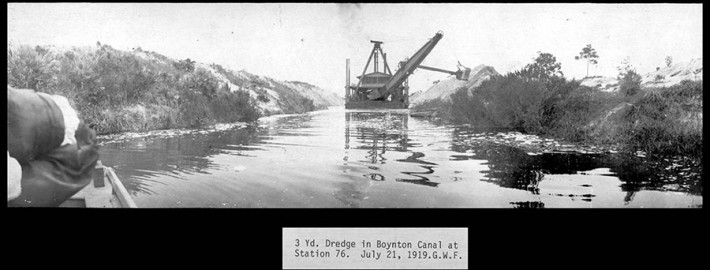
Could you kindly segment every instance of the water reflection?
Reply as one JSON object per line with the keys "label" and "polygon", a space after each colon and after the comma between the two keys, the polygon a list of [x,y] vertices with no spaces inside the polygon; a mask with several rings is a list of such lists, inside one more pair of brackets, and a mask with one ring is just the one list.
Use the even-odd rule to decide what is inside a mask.
{"label": "water reflection", "polygon": [[425,172],[416,172],[404,171],[401,173],[417,177],[413,179],[397,178],[396,181],[424,185],[433,187],[437,187],[440,183],[430,181],[430,179],[422,175],[429,175],[434,173],[434,166],[437,165],[436,163],[424,161],[419,159],[425,156],[425,154],[420,152],[413,152],[411,156],[409,156],[405,159],[400,159],[396,161],[402,162],[406,162],[410,163],[421,164],[423,165],[418,166],[426,170]]}
{"label": "water reflection", "polygon": [[397,178],[396,181],[401,182],[424,185],[432,187],[436,187],[440,184],[437,182],[433,182],[431,181],[426,177],[421,174],[432,174],[434,173],[433,166],[420,166],[428,171],[424,172],[411,172],[405,171],[401,173],[405,174],[410,175],[418,178],[414,179]]}
{"label": "water reflection", "polygon": [[618,156],[614,157],[609,157],[603,160],[619,178],[622,182],[621,189],[626,192],[625,202],[630,202],[634,197],[635,193],[644,190],[669,191],[681,192],[697,196],[702,196],[702,161],[686,160],[657,160],[653,161],[637,158],[625,156]]}
{"label": "water reflection", "polygon": [[494,183],[502,187],[527,190],[533,194],[539,195],[539,190],[538,186],[545,174],[542,167],[538,164],[532,161],[526,153],[510,147],[498,147],[500,148],[478,149],[474,149],[474,153],[479,157],[487,158],[489,170],[484,172],[488,178],[481,181]]}
{"label": "water reflection", "polygon": [[393,151],[406,152],[408,148],[412,146],[407,135],[409,116],[407,112],[351,112],[345,112],[345,149],[350,149],[351,145],[351,138],[355,139],[357,143],[355,149],[362,149],[367,150],[370,155],[366,157],[373,163],[377,163],[383,161],[382,156],[387,151]]}
{"label": "water reflection", "polygon": [[[623,201],[627,204],[632,201],[636,193],[643,190],[670,191],[681,192],[697,196],[702,196],[702,164],[688,160],[662,160],[652,161],[634,156],[568,153],[548,153],[532,156],[517,148],[490,143],[473,147],[459,142],[465,139],[472,134],[487,132],[468,128],[455,128],[452,138],[451,151],[464,153],[468,155],[452,155],[450,160],[485,159],[489,168],[485,173],[487,178],[481,181],[494,183],[502,187],[526,190],[533,194],[540,195],[539,185],[546,175],[584,175],[584,172],[600,168],[609,168],[610,173],[602,175],[618,177],[621,182],[620,187],[621,191],[626,192]],[[591,202],[596,195],[588,193],[578,194],[568,194],[552,193],[548,195],[571,197],[578,197],[583,201]],[[591,187],[581,183],[581,187]]]}
{"label": "water reflection", "polygon": [[[345,149],[352,149],[365,150],[367,155],[357,161],[380,165],[387,164],[388,160],[386,157],[387,151],[406,152],[411,148],[416,146],[409,140],[408,128],[409,116],[408,112],[386,111],[347,111],[345,115]],[[425,171],[399,171],[398,173],[413,176],[413,178],[396,177],[394,181],[422,185],[433,187],[437,187],[439,183],[430,181],[425,175],[433,175],[436,163],[420,160],[426,155],[421,152],[412,152],[410,156],[403,159],[396,159],[395,162],[412,163]],[[372,172],[362,176],[374,181],[386,181],[386,177],[382,173]],[[350,160],[350,152],[346,150],[344,161]],[[367,166],[372,170],[380,170],[374,166]]]}
{"label": "water reflection", "polygon": [[526,201],[524,202],[511,202],[510,204],[514,206],[514,208],[529,209],[540,209],[545,207],[545,205],[543,202],[537,201]]}

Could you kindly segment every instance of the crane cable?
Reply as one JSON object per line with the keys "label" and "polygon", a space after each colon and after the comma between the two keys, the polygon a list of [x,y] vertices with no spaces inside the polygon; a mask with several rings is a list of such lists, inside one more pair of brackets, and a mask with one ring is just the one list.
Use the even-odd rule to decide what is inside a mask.
{"label": "crane cable", "polygon": [[[456,47],[454,47],[452,46],[453,49],[452,49],[454,56],[457,61],[457,68],[459,69],[463,69],[468,68],[462,64],[461,65],[460,59],[458,56]],[[452,36],[452,42],[453,44],[457,44],[456,42],[456,38]]]}
{"label": "crane cable", "polygon": [[[457,51],[456,48],[452,46],[453,48],[452,50],[454,54],[455,58],[460,65],[460,62],[458,56],[456,52]],[[455,41],[455,37],[452,37],[452,43],[455,44],[456,44]],[[451,46],[450,44],[449,46]]]}
{"label": "crane cable", "polygon": [[[457,62],[457,68],[460,70],[463,68],[461,67],[466,68],[460,62],[457,52],[456,47],[455,47],[449,43],[448,42],[445,46],[447,50],[453,52],[455,58]],[[450,40],[455,44],[456,40],[453,36],[452,37]]]}
{"label": "crane cable", "polygon": [[[446,46],[448,50],[453,52],[454,56],[457,61],[457,68],[461,69],[467,67],[462,64],[461,65],[460,59],[457,52],[456,47],[450,44],[446,44],[445,46]],[[399,38],[401,39],[391,40],[387,41],[387,43],[412,43],[416,40],[417,41],[419,41],[419,39],[411,38]],[[457,41],[455,37],[453,36],[452,36],[451,40],[454,45],[456,41]],[[410,57],[406,57],[407,60]]]}

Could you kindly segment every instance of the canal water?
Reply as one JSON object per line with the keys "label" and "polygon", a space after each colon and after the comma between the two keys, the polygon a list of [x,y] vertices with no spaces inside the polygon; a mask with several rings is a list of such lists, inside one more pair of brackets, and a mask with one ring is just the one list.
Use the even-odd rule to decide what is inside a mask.
{"label": "canal water", "polygon": [[119,139],[102,139],[101,158],[104,165],[112,166],[139,207],[156,208],[417,208],[677,208],[702,207],[702,166],[684,166],[677,161],[655,162],[647,158],[609,154],[550,153],[531,155],[517,148],[494,144],[467,144],[468,139],[492,133],[469,127],[437,125],[425,120],[410,117],[407,110],[361,111],[333,108],[299,115],[281,115],[262,118],[257,124],[235,125],[209,130],[175,130],[123,136]]}

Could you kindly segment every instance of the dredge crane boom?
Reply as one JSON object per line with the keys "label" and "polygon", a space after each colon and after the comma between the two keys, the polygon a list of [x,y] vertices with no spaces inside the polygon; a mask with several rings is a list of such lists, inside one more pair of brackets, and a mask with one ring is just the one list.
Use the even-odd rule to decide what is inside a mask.
{"label": "dredge crane boom", "polygon": [[396,86],[400,85],[419,65],[428,55],[433,49],[442,37],[443,35],[440,31],[434,36],[411,57],[402,66],[392,77],[385,85],[385,92],[387,92]]}
{"label": "dredge crane boom", "polygon": [[[469,78],[471,69],[459,64],[459,70],[455,72],[453,71],[445,70],[426,66],[420,65],[417,67],[419,68],[427,70],[435,71],[445,73],[447,73],[451,75],[455,75],[458,80],[462,80],[467,81]],[[462,71],[461,67],[465,68]]]}
{"label": "dredge crane boom", "polygon": [[446,73],[456,76],[457,79],[462,80],[468,80],[470,73],[470,68],[459,69],[455,72],[426,66],[420,65],[423,60],[427,57],[442,37],[443,33],[440,31],[425,44],[411,57],[407,60],[402,62],[398,71],[387,81],[383,87],[369,93],[367,97],[371,100],[381,99],[385,99],[390,95],[395,92],[415,69],[420,68],[428,70]]}
{"label": "dredge crane boom", "polygon": [[367,97],[372,100],[376,99],[385,98],[391,94],[396,88],[400,86],[419,65],[432,50],[443,36],[443,32],[439,32],[423,46],[399,68],[399,69],[385,84],[383,88],[371,92]]}

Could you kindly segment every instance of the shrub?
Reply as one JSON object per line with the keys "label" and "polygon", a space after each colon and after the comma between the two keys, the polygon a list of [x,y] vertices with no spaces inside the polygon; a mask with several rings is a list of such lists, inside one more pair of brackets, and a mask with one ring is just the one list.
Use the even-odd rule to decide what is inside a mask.
{"label": "shrub", "polygon": [[[195,67],[195,61],[188,59],[175,61],[157,53],[143,50],[139,47],[131,52],[115,50],[111,46],[99,44],[95,47],[84,47],[56,53],[46,48],[25,46],[13,47],[8,45],[8,84],[15,87],[34,89],[38,91],[66,96],[83,121],[95,126],[98,134],[166,128],[197,127],[216,122],[251,121],[257,120],[261,115],[254,98],[244,91],[232,91],[227,84],[220,85],[219,81],[209,70]],[[275,85],[284,97],[285,112],[304,112],[315,109],[313,101],[303,97],[294,90],[274,81],[247,74],[248,78],[244,79],[219,65],[213,64],[213,68],[227,77],[232,83],[243,86],[250,81],[255,85],[268,86]],[[262,95],[256,97],[260,100],[269,102],[264,90]]]}
{"label": "shrub", "polygon": [[214,115],[210,108],[210,104],[207,97],[198,92],[187,89],[187,90],[181,92],[178,103],[179,109],[178,117],[180,122],[187,127],[198,127],[213,123]]}
{"label": "shrub", "polygon": [[190,91],[199,93],[210,99],[216,94],[219,86],[219,81],[210,72],[203,68],[197,68],[193,72],[188,74],[182,78],[179,83],[183,91]]}
{"label": "shrub", "polygon": [[301,97],[300,100],[300,105],[304,110],[304,112],[307,112],[316,110],[316,106],[314,104],[312,99],[305,97]]}
{"label": "shrub", "polygon": [[533,134],[542,134],[577,142],[586,142],[608,144],[620,144],[629,151],[643,150],[654,156],[675,155],[685,155],[691,157],[702,157],[702,81],[686,80],[675,86],[658,88],[645,88],[641,96],[641,77],[632,69],[627,67],[621,77],[620,85],[621,89],[618,93],[602,92],[590,87],[582,86],[576,81],[568,81],[559,76],[539,76],[540,72],[527,68],[501,76],[494,76],[474,89],[460,88],[451,97],[451,101],[433,100],[413,106],[416,111],[434,110],[450,122],[490,128],[505,128]]}
{"label": "shrub", "polygon": [[642,150],[654,155],[662,156],[667,155],[675,155],[702,156],[702,116],[698,113],[702,112],[702,103],[697,102],[697,98],[702,99],[702,82],[685,81],[680,84],[670,87],[649,89],[645,95],[638,100],[626,116],[626,122],[631,123],[625,127],[624,133],[629,135],[623,141],[630,150]]}
{"label": "shrub", "polygon": [[78,106],[87,105],[100,106],[101,100],[97,93],[101,87],[100,74],[96,72],[96,67],[99,61],[100,55],[94,50],[84,50],[76,48],[59,56],[60,71],[57,75],[57,84],[58,92],[64,95],[69,99],[75,102]]}
{"label": "shrub", "polygon": [[266,90],[262,89],[258,89],[254,91],[258,92],[257,93],[257,100],[265,103],[270,101],[268,97],[267,98],[267,94]]}
{"label": "shrub", "polygon": [[190,60],[192,59],[186,58],[188,59],[177,61],[178,62],[173,62],[173,66],[179,70],[183,72],[190,73],[194,71],[195,69],[195,61]]}
{"label": "shrub", "polygon": [[702,102],[703,92],[703,82],[701,81],[683,80],[677,85],[670,87],[665,95],[668,97],[686,99],[690,98],[698,100]]}
{"label": "shrub", "polygon": [[595,134],[597,127],[605,123],[595,123],[598,125],[589,125],[596,119],[604,119],[605,114],[615,106],[621,102],[615,93],[602,92],[592,88],[584,86],[579,86],[568,94],[565,99],[560,99],[555,105],[556,109],[554,113],[548,117],[550,121],[546,133],[553,136],[563,138],[570,141],[577,142],[585,142],[591,140],[595,140],[599,134]]}
{"label": "shrub", "polygon": [[31,89],[43,92],[51,92],[51,88],[57,79],[53,76],[59,71],[58,64],[54,59],[53,54],[41,47],[20,46],[19,48],[13,49],[8,46],[7,57],[8,84],[18,88]]}
{"label": "shrub", "polygon": [[231,122],[240,121],[249,122],[257,120],[261,115],[261,114],[255,104],[254,98],[253,100],[247,91],[238,90],[233,92],[221,92],[218,94],[218,98],[212,100],[211,104],[210,104],[217,121],[224,122]]}
{"label": "shrub", "polygon": [[620,89],[619,87],[620,92],[625,94],[627,96],[632,96],[638,93],[641,89],[641,85],[642,77],[633,70],[628,70],[624,75],[619,78],[619,83]]}
{"label": "shrub", "polygon": [[451,106],[442,106],[435,103],[437,102],[432,102],[426,105],[433,107],[440,106],[446,108],[450,107],[450,110],[445,110],[440,113],[442,118],[447,117],[451,118],[456,123],[471,123],[479,127],[488,127],[496,125],[490,118],[491,115],[486,105],[481,99],[470,96],[468,89],[463,88],[456,91],[451,97]]}
{"label": "shrub", "polygon": [[546,131],[559,112],[557,104],[567,96],[571,91],[579,86],[579,82],[573,81],[569,82],[556,75],[544,76],[538,71],[527,68],[520,71],[509,73],[503,76],[495,76],[484,82],[477,88],[471,91],[465,88],[460,89],[453,95],[450,114],[453,121],[459,123],[470,123],[476,125],[480,125],[511,128],[522,132],[539,133]]}
{"label": "shrub", "polygon": [[266,97],[266,95],[259,93],[261,94],[257,95],[257,99],[260,101],[265,103],[270,101],[268,97]]}

